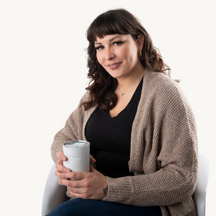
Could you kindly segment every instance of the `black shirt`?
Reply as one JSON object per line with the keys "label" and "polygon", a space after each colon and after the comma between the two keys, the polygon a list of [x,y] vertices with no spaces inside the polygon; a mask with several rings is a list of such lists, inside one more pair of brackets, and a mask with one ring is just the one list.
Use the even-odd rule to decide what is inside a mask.
{"label": "black shirt", "polygon": [[96,164],[97,170],[106,176],[112,177],[114,178],[132,175],[135,175],[129,172],[128,162],[130,158],[130,145],[132,125],[136,114],[138,104],[140,99],[142,87],[143,79],[142,79],[131,99],[127,106],[117,116],[112,118],[109,113],[109,111],[105,111],[98,108],[93,112],[87,123],[85,130],[85,134],[86,138],[90,143],[91,154],[93,155],[96,160]]}

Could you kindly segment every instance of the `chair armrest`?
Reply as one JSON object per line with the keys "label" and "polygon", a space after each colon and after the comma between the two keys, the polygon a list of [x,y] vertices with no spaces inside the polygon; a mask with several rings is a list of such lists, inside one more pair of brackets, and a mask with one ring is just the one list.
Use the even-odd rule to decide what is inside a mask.
{"label": "chair armrest", "polygon": [[55,164],[53,164],[49,173],[46,183],[43,197],[42,208],[42,216],[44,216],[51,212],[52,210],[62,203],[68,200],[68,198],[66,195],[66,190],[67,190],[66,186],[62,186],[58,184],[58,178],[55,174],[56,168],[55,169]]}

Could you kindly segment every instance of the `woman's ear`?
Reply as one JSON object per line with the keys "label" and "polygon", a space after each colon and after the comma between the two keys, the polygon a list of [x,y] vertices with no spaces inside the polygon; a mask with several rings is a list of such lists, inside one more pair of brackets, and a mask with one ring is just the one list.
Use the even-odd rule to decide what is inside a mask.
{"label": "woman's ear", "polygon": [[142,51],[142,50],[144,43],[144,36],[142,35],[138,35],[136,42],[138,50],[141,51]]}

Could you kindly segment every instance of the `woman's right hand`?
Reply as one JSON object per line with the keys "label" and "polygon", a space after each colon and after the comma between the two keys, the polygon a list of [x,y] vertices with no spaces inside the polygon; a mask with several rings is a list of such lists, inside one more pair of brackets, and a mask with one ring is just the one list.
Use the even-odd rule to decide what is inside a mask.
{"label": "woman's right hand", "polygon": [[[56,154],[59,159],[55,166],[57,170],[55,174],[56,176],[60,176],[61,173],[67,172],[71,172],[72,171],[68,168],[67,168],[63,165],[63,161],[67,161],[67,157],[64,155],[62,150],[56,153]],[[94,163],[97,161],[92,157],[94,156],[90,155],[90,163]]]}
{"label": "woman's right hand", "polygon": [[63,165],[63,161],[67,161],[67,157],[63,154],[63,151],[60,151],[56,153],[56,154],[59,159],[56,164],[56,166],[55,166],[57,170],[55,174],[57,176],[61,175],[59,174],[61,173],[68,172],[72,171],[71,170],[67,168]]}

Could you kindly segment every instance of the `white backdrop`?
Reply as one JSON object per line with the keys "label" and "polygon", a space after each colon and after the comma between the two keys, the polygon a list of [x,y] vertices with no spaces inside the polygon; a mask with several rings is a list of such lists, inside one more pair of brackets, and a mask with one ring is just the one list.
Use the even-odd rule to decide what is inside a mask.
{"label": "white backdrop", "polygon": [[198,1],[148,0],[120,1],[113,0],[105,1],[97,0],[85,1],[35,0],[5,1],[1,0],[0,5],[0,111],[1,176],[0,180],[1,202],[1,210],[4,216],[11,215],[26,215],[37,216],[41,214],[41,207],[43,192],[47,175],[52,163],[50,152],[50,147],[55,133],[62,128],[69,115],[76,107],[87,86],[86,48],[88,44],[86,38],[86,30],[93,19],[101,13],[109,9],[118,8],[125,8],[138,17],[151,36],[154,44],[160,51],[165,61],[172,68],[172,77],[182,79],[180,84],[192,107],[197,121],[199,140],[199,150],[208,157],[211,164],[211,173],[207,198],[207,212],[209,216],[214,214],[214,197],[216,176],[214,172],[215,160],[215,148],[216,140],[215,136],[216,108],[215,97],[216,89],[215,85],[216,71],[215,63],[216,37],[215,22],[216,18],[215,11],[215,1]]}

